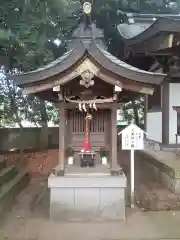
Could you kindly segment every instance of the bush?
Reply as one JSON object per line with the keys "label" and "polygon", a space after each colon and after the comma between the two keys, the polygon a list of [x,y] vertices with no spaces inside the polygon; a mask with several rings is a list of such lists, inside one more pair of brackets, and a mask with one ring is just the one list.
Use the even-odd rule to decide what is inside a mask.
{"label": "bush", "polygon": [[101,158],[109,156],[108,155],[108,150],[105,148],[101,148],[100,150],[100,154]]}
{"label": "bush", "polygon": [[66,156],[68,157],[72,157],[74,155],[74,151],[72,147],[68,147],[66,150]]}

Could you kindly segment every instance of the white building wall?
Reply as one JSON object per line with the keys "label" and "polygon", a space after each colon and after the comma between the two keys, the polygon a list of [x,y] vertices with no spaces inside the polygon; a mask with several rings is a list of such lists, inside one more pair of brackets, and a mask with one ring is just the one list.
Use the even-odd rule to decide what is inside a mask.
{"label": "white building wall", "polygon": [[[175,144],[176,142],[175,137],[176,132],[177,134],[177,113],[174,109],[173,111],[173,106],[180,106],[180,84],[178,83],[171,83],[169,87],[169,143],[171,144]],[[178,137],[178,142],[180,142],[180,137]]]}
{"label": "white building wall", "polygon": [[157,111],[159,112],[148,112],[147,115],[146,126],[147,138],[154,141],[161,143],[162,143],[162,111]]}

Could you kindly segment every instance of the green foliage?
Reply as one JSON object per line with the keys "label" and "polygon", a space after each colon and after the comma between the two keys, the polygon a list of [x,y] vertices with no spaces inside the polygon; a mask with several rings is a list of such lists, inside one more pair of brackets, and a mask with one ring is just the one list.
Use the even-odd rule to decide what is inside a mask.
{"label": "green foliage", "polygon": [[[19,71],[28,71],[39,67],[53,60],[61,55],[64,50],[64,45],[60,46],[60,47],[54,44],[54,40],[60,37],[61,42],[64,38],[65,27],[69,30],[70,20],[68,21],[69,25],[65,25],[66,20],[71,16],[77,4],[71,3],[71,8],[68,7],[71,2],[65,1],[53,0],[49,1],[17,0],[11,1],[7,0],[2,2],[0,6],[0,55],[9,60],[0,63],[6,65],[6,70],[5,75],[7,75],[7,71],[13,72],[11,71],[15,69]],[[7,84],[8,79],[1,78],[1,91],[0,100],[1,126],[12,124],[17,122],[12,109],[12,99],[9,99],[10,95],[14,97],[13,103],[16,103],[15,109],[16,108],[20,117],[19,121],[26,120],[42,125],[49,120],[57,121],[58,116],[58,112],[54,106],[54,105],[43,101],[33,96],[23,96],[21,90],[15,86],[10,82],[9,87]],[[73,25],[77,22],[73,20]]]}
{"label": "green foliage", "polygon": [[[1,111],[0,120],[0,126],[10,125],[11,127],[16,121],[17,123],[16,114],[17,112],[13,110],[14,106],[13,102],[18,102],[17,103],[16,108],[17,110],[19,108],[20,111],[19,100],[20,99],[22,98],[21,91],[19,91],[19,89],[14,88],[12,81],[8,81],[7,83],[7,79],[2,70],[0,77],[1,76],[0,81],[1,79],[0,89],[1,87],[0,96],[1,102],[0,107]],[[13,97],[13,101],[12,100]]]}
{"label": "green foliage", "polygon": [[143,96],[141,96],[135,100],[133,100],[127,103],[123,104],[122,108],[124,115],[124,120],[128,122],[128,123],[132,123],[133,122],[138,125],[144,124],[144,102],[145,100]]}
{"label": "green foliage", "polygon": [[77,7],[77,3],[75,1],[53,0],[43,0],[45,1],[37,0],[16,0],[12,1],[8,0],[2,3],[0,7],[0,38],[1,44],[0,53],[3,55],[7,55],[11,60],[11,66],[8,68],[17,68],[23,71],[28,71],[43,65],[48,62],[52,61],[57,55],[61,55],[64,47],[58,47],[53,43],[54,39],[58,38],[62,41],[69,31],[70,33],[70,28],[77,24],[76,17],[72,18],[74,12]]}
{"label": "green foliage", "polygon": [[109,156],[108,155],[108,150],[105,148],[101,148],[100,151],[100,156],[101,158]]}
{"label": "green foliage", "polygon": [[66,157],[73,157],[74,153],[74,152],[73,148],[69,146],[66,150]]}
{"label": "green foliage", "polygon": [[23,108],[23,113],[24,119],[25,119],[37,125],[37,126],[41,126],[45,123],[50,121],[55,122],[57,122],[59,117],[59,113],[57,109],[54,105],[53,103],[50,103],[46,101],[41,100],[36,97],[29,95],[28,96],[24,96],[24,103],[27,108]]}
{"label": "green foliage", "polygon": [[[0,83],[1,81],[0,88],[0,127],[10,126],[14,126],[17,123],[22,123],[23,120],[26,120],[38,126],[42,126],[49,121],[51,121],[56,122],[59,116],[58,110],[55,107],[52,103],[50,103],[41,100],[36,97],[29,95],[27,96],[22,94],[22,90],[14,85],[13,81],[7,79],[6,75],[1,74]],[[12,104],[15,103],[15,106]]]}

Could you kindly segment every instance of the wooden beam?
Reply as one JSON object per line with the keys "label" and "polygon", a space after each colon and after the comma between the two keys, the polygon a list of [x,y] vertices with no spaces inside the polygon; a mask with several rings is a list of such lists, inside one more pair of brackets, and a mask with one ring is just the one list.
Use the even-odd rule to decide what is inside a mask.
{"label": "wooden beam", "polygon": [[117,77],[115,78],[110,76],[104,73],[100,72],[99,75],[103,80],[112,84],[114,84],[123,88],[130,91],[146,94],[153,95],[154,91],[154,88],[148,85],[145,85],[143,82],[142,84],[140,83],[134,84],[136,83],[128,83],[128,81],[132,81],[127,79],[127,80],[123,78],[120,81]]}
{"label": "wooden beam", "polygon": [[[147,131],[147,120],[148,106],[148,95],[145,95],[144,98],[144,129],[145,133]],[[145,134],[145,138],[148,136]]]}
{"label": "wooden beam", "polygon": [[24,87],[22,91],[22,93],[26,95],[31,94],[37,93],[38,92],[45,91],[51,88],[51,84],[47,83],[48,84],[41,84],[38,86],[32,86]]}
{"label": "wooden beam", "polygon": [[59,79],[52,80],[51,82],[45,83],[41,82],[40,84],[38,81],[38,85],[24,87],[23,90],[23,94],[30,94],[39,92],[44,91],[45,91],[54,87],[58,85],[63,85],[63,84],[68,82],[77,77],[78,77],[78,73],[75,71],[73,71],[64,76],[60,77],[59,78]]}
{"label": "wooden beam", "polygon": [[130,50],[135,53],[143,53],[148,52],[146,53],[151,54],[151,52],[157,52],[166,49],[171,48],[173,43],[173,34],[161,33],[162,34],[155,36],[157,37],[152,37],[147,40],[144,41],[138,44],[131,45]]}

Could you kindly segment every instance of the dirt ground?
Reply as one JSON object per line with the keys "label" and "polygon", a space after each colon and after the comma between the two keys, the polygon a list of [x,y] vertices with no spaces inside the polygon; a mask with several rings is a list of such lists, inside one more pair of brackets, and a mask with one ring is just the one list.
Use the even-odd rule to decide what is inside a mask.
{"label": "dirt ground", "polygon": [[131,210],[127,209],[127,220],[124,222],[86,223],[73,223],[53,222],[48,219],[49,203],[49,193],[47,189],[47,180],[43,179],[33,179],[25,190],[20,193],[15,204],[10,212],[6,214],[6,216],[0,228],[0,240],[57,240],[61,239],[66,240],[76,239],[99,240],[112,240],[119,239],[117,240],[129,239],[137,240],[156,239],[180,239],[180,231],[179,227],[180,219],[180,212],[143,212],[138,209]]}
{"label": "dirt ground", "polygon": [[[48,216],[49,210],[49,192],[47,186],[47,179],[41,178],[36,178],[31,180],[31,181],[27,188],[19,194],[13,207],[12,210],[7,213],[0,226],[0,240],[69,240],[73,239],[84,240],[138,240],[159,239],[163,240],[174,239],[180,239],[180,230],[179,226],[180,222],[180,212],[144,212],[137,208],[133,209],[127,209],[127,218],[125,222],[109,222],[97,223],[93,222],[79,223],[78,222],[70,223],[56,222],[50,221]],[[137,160],[135,164],[136,174],[137,179],[141,169],[140,165]],[[129,161],[129,156],[127,152],[124,156],[122,154],[120,160],[124,159],[125,160],[124,164],[128,166],[127,161]]]}

